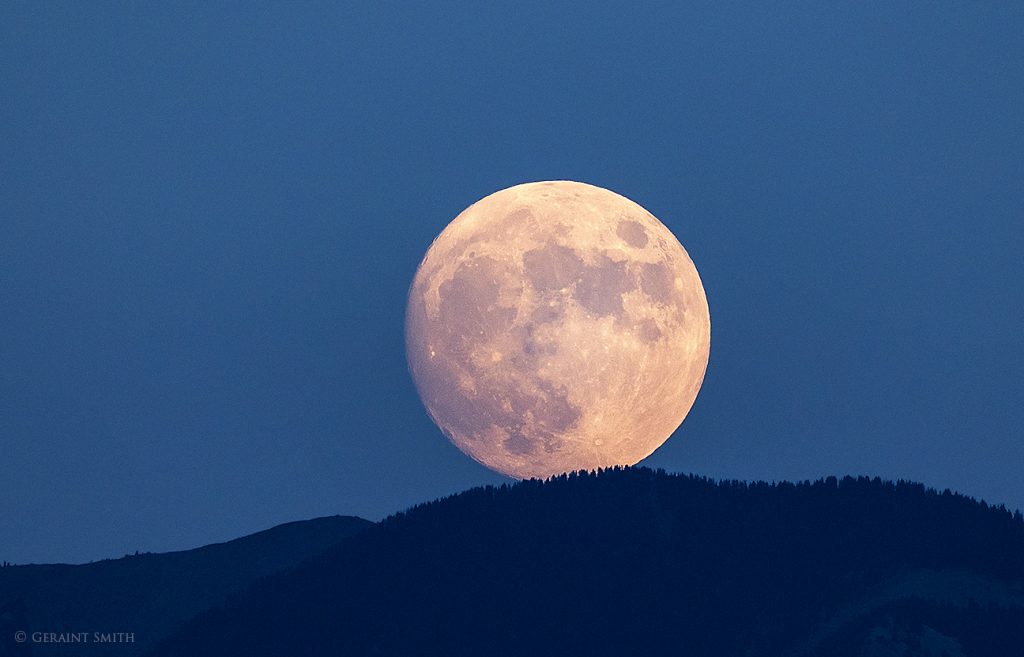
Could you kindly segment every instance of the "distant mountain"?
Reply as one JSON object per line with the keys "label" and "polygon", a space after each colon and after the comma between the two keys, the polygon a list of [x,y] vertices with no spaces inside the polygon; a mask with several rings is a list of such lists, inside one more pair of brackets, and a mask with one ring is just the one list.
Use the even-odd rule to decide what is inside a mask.
{"label": "distant mountain", "polygon": [[152,657],[335,655],[339,656],[676,655],[691,657],[1016,657],[1024,654],[1024,518],[949,492],[939,493],[911,483],[848,478],[796,484],[720,482],[641,469],[616,470],[474,490],[398,514],[289,571],[261,580],[221,608],[203,613],[151,652]]}
{"label": "distant mountain", "polygon": [[[188,551],[132,556],[80,565],[33,565],[0,567],[0,656],[17,655],[88,657],[95,655],[129,657],[140,654],[199,612],[222,603],[231,594],[238,592],[258,578],[286,569],[366,529],[373,523],[359,518],[336,516],[285,524],[249,536]],[[30,636],[35,632],[88,634],[125,632],[134,633],[134,643],[33,643]],[[24,630],[30,640],[18,644],[14,633]]]}

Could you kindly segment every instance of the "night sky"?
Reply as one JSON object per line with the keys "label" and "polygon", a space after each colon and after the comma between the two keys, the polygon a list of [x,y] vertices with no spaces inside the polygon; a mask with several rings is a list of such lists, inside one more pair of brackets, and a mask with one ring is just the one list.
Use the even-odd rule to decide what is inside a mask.
{"label": "night sky", "polygon": [[712,2],[634,3],[280,3],[274,6],[218,3],[4,3],[0,11],[0,559],[15,562],[82,561],[198,546],[303,518],[346,513],[377,519],[407,506],[476,485],[508,481],[466,458],[431,424],[415,393],[404,358],[403,315],[408,284],[433,237],[467,205],[498,189],[529,180],[572,179],[607,187],[644,205],[678,236],[702,275],[712,314],[711,357],[703,389],[681,430],[643,464],[720,478],[776,480],[854,474],[909,479],[1024,508],[1024,4],[1017,2]]}

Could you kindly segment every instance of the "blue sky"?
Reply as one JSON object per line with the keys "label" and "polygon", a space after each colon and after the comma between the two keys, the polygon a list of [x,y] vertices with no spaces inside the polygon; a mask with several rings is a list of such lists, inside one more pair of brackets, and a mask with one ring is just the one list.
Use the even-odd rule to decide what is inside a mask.
{"label": "blue sky", "polygon": [[338,513],[377,518],[422,500],[502,479],[461,455],[428,421],[407,373],[401,336],[405,296],[416,266],[435,235],[464,207],[497,189],[532,180],[573,179],[607,187],[643,204],[679,236],[704,279],[712,317],[712,354],[704,387],[683,427],[645,464],[722,478],[786,479],[855,474],[909,479],[1024,508],[1024,331],[1024,6],[1019,3],[713,3],[283,3],[252,6],[206,3],[5,3],[0,15],[0,558],[12,561],[85,561],[140,550],[164,551],[223,540],[293,519]]}

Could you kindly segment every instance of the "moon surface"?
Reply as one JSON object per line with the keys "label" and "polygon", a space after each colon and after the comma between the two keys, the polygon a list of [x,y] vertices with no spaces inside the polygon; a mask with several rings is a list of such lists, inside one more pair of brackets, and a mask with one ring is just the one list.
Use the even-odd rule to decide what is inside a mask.
{"label": "moon surface", "polygon": [[603,188],[568,180],[521,184],[489,195],[460,213],[435,240],[418,269],[410,289],[406,314],[406,344],[409,367],[421,398],[432,419],[459,449],[491,469],[517,478],[542,478],[568,471],[635,464],[658,448],[683,421],[698,394],[709,358],[710,318],[705,292],[695,266],[677,239],[660,221],[635,202]]}

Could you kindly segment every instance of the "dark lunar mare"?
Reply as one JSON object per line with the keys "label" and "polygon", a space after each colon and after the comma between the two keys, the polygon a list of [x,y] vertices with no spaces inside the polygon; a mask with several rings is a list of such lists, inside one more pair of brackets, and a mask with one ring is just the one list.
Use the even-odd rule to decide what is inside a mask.
{"label": "dark lunar mare", "polygon": [[[417,345],[412,366],[429,409],[444,419],[449,428],[466,436],[478,435],[495,426],[509,433],[504,446],[513,454],[530,454],[539,450],[554,451],[559,445],[557,433],[570,429],[579,419],[581,412],[568,401],[567,389],[536,376],[536,358],[554,354],[554,343],[538,344],[533,338],[531,325],[514,325],[518,312],[515,298],[511,305],[498,303],[502,291],[511,285],[514,297],[522,294],[519,271],[496,259],[483,256],[470,259],[459,265],[451,279],[441,284],[438,320],[428,319],[424,304],[414,300],[410,325],[417,335],[437,336],[438,342],[433,345]],[[524,357],[514,353],[511,361],[514,376],[497,375],[494,368],[474,362],[474,353],[495,339],[510,335]],[[523,424],[528,411],[537,425],[529,432],[540,441],[524,435]],[[474,387],[471,391],[457,385],[462,378],[472,382]],[[431,326],[425,331],[418,326],[419,321]],[[436,354],[433,358],[423,358],[432,351]]]}

